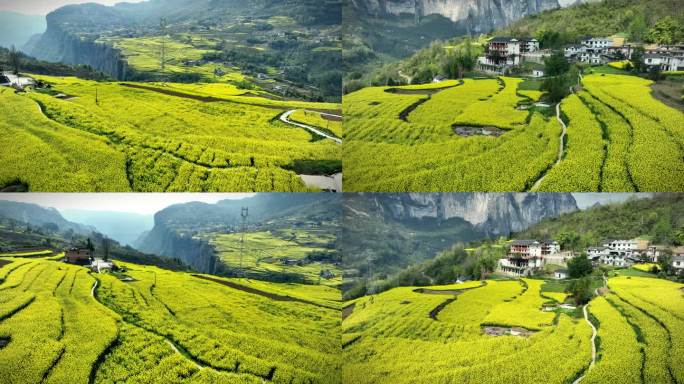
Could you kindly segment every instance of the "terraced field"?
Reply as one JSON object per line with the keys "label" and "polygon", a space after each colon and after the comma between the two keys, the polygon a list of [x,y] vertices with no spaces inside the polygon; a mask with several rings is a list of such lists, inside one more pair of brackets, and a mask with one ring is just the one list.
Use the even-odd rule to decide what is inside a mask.
{"label": "terraced field", "polygon": [[340,383],[339,301],[340,294],[327,287],[252,282],[245,286],[243,282],[162,270],[157,268],[126,264],[128,281],[121,280],[113,274],[91,274],[84,268],[44,259],[0,258],[0,375],[4,383],[213,383]]}
{"label": "terraced field", "polygon": [[[600,191],[684,191],[684,179],[676,176],[684,172],[684,114],[661,103],[650,95],[650,81],[633,76],[596,74],[584,77],[581,90],[561,101],[558,117],[540,111],[545,107],[519,108],[539,100],[540,92],[520,89],[521,80],[515,78],[483,79],[467,79],[460,83],[450,83],[441,88],[435,86],[379,87],[365,88],[344,97],[345,119],[345,191],[526,191],[530,190],[559,192]],[[568,126],[561,146],[563,131],[559,118]]]}
{"label": "terraced field", "polygon": [[307,163],[307,173],[321,163],[328,172],[331,165],[341,168],[341,148],[337,143],[315,135],[304,129],[277,120],[284,111],[307,108],[331,111],[340,110],[337,104],[277,101],[246,94],[228,85],[206,84],[202,85],[118,83],[101,83],[70,78],[39,77],[52,84],[51,93],[33,92],[26,95],[16,95],[9,89],[0,89],[0,143],[11,150],[0,153],[0,163],[14,165],[0,170],[0,187],[25,183],[30,191],[274,191],[310,191],[298,175],[300,162]]}
{"label": "terraced field", "polygon": [[540,280],[474,282],[457,285],[417,289],[411,287],[399,288],[350,301],[343,310],[343,381],[358,383],[570,383],[581,377],[581,383],[677,383],[684,379],[682,370],[684,311],[683,285],[653,278],[617,277],[608,280],[609,294],[592,299],[588,307],[592,323],[598,330],[598,356],[595,364],[589,368],[592,358],[592,329],[585,319],[565,311],[545,312],[541,310],[542,303],[555,303],[546,292],[542,293]]}
{"label": "terraced field", "polygon": [[[310,254],[318,255],[319,260],[324,255],[333,255],[334,235],[328,231],[302,230],[292,230],[290,231],[263,231],[246,233],[244,237],[244,244],[241,243],[241,234],[209,234],[211,244],[215,247],[222,262],[233,268],[243,267],[251,275],[257,276],[262,273],[275,272],[297,274],[312,282],[320,282],[327,285],[336,285],[341,283],[341,270],[338,266],[328,261],[318,262],[317,258],[309,259]],[[335,278],[327,279],[320,279],[320,272],[328,269],[335,274]],[[241,247],[243,251],[243,258],[241,262],[240,258]]]}

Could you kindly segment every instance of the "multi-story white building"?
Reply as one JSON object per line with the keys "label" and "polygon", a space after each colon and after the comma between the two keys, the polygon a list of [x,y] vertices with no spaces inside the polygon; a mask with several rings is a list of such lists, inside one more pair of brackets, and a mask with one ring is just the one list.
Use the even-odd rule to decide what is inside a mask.
{"label": "multi-story white building", "polygon": [[524,276],[532,274],[532,272],[542,267],[545,263],[546,257],[558,254],[560,251],[560,246],[558,242],[551,240],[535,241],[537,240],[516,240],[511,243],[508,252],[507,257],[499,260],[499,270],[504,273],[519,276]]}
{"label": "multi-story white building", "polygon": [[523,38],[519,39],[508,37],[495,37],[488,42],[485,51],[485,56],[481,56],[477,58],[478,69],[484,72],[501,74],[512,67],[520,65],[523,60],[525,54],[538,51],[539,49],[539,43],[536,39],[530,38]]}

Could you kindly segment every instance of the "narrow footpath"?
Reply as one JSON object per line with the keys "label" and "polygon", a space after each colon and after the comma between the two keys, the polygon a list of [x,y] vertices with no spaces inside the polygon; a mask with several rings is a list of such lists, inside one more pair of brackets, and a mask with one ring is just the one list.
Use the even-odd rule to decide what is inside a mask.
{"label": "narrow footpath", "polygon": [[560,115],[560,102],[556,106],[556,117],[562,127],[562,132],[559,138],[560,142],[558,156],[556,161],[552,168],[549,169],[542,177],[537,180],[531,189],[532,192],[537,191],[549,170],[556,166],[561,162],[564,151],[564,147],[565,137],[567,133],[567,127]]}
{"label": "narrow footpath", "polygon": [[[592,348],[592,358],[591,362],[589,366],[582,376],[581,376],[574,381],[573,384],[579,384],[584,377],[586,376],[586,372],[594,366],[596,361],[596,343],[595,339],[597,335],[597,330],[591,321],[589,320],[587,308],[589,304],[588,303],[584,305],[583,310],[584,317],[586,322],[591,326],[592,330],[592,336],[591,340]],[[603,276],[604,288],[607,288],[607,280],[605,274]],[[595,291],[596,296],[600,295],[598,287]]]}

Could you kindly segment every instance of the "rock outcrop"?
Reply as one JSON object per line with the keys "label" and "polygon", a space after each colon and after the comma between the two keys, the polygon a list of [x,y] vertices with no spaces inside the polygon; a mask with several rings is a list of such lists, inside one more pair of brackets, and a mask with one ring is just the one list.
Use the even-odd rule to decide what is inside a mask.
{"label": "rock outcrop", "polygon": [[521,231],[546,218],[555,217],[565,213],[576,211],[578,207],[574,198],[570,193],[408,193],[404,194],[370,194],[378,213],[391,220],[402,221],[408,221],[423,220],[431,223],[450,220],[456,218],[465,220],[487,236],[507,236],[515,232]]}
{"label": "rock outcrop", "polygon": [[437,14],[447,18],[472,33],[482,33],[505,26],[526,16],[538,13],[543,11],[560,7],[558,0],[351,0],[353,6],[364,14],[372,17],[413,16],[419,19],[425,16]]}

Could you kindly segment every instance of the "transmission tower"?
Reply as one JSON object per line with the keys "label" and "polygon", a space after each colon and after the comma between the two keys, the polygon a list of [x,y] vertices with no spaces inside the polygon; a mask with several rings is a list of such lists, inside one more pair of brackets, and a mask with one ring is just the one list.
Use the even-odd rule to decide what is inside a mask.
{"label": "transmission tower", "polygon": [[241,212],[242,223],[241,224],[241,230],[240,251],[239,274],[244,278],[243,262],[244,244],[244,238],[246,230],[246,224],[248,216],[248,207],[242,207]]}
{"label": "transmission tower", "polygon": [[161,41],[160,65],[162,74],[163,74],[165,70],[166,58],[166,50],[167,22],[166,18],[161,17],[160,21]]}

